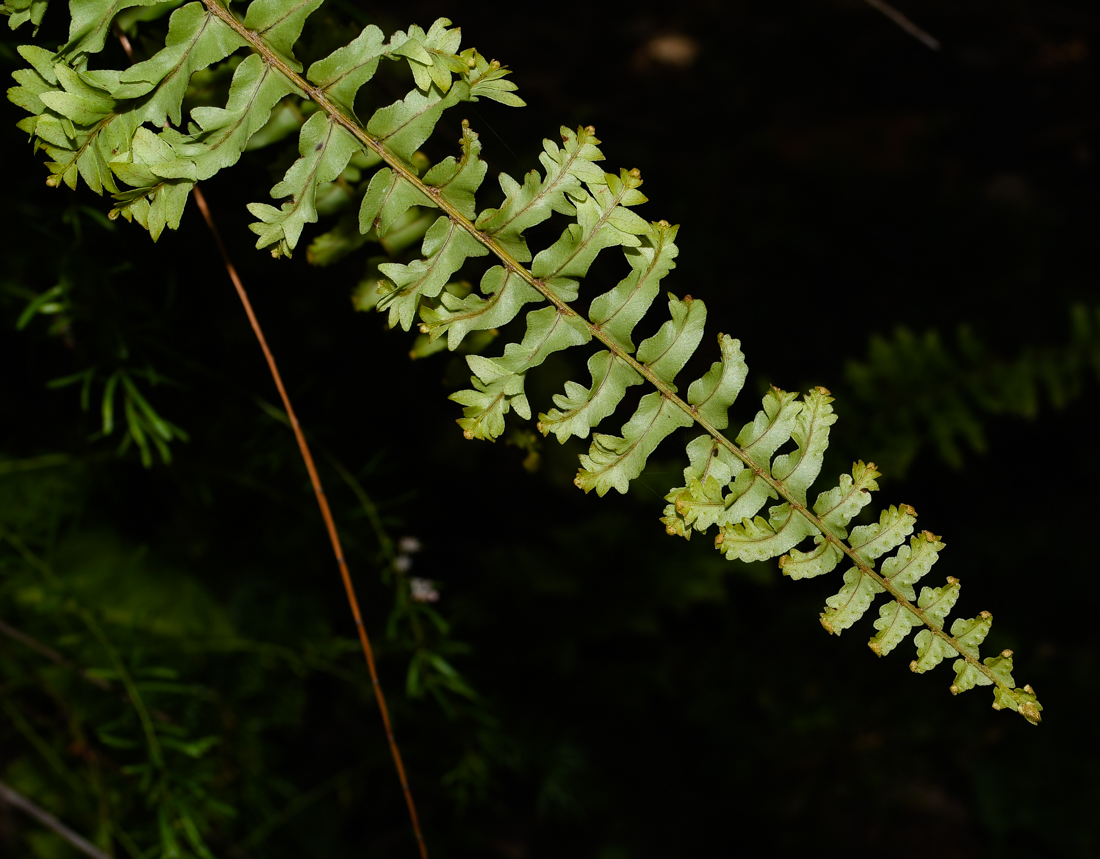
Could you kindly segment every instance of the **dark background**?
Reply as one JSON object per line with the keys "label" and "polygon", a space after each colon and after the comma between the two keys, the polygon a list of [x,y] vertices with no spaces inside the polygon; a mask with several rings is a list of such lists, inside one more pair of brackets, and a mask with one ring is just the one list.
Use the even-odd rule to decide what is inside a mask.
{"label": "dark background", "polygon": [[[287,164],[261,150],[205,186],[307,429],[380,503],[392,538],[413,534],[424,544],[413,571],[441,583],[437,610],[454,625],[437,643],[481,698],[409,696],[402,689],[417,642],[384,633],[394,599],[378,575],[385,562],[354,498],[329,465],[321,468],[352,558],[432,855],[622,859],[732,853],[758,837],[772,854],[890,851],[895,856],[1098,855],[1094,624],[1095,377],[1054,364],[1073,392],[1057,410],[1043,394],[1034,421],[974,409],[981,445],[960,442],[954,465],[928,427],[970,390],[963,370],[897,380],[869,400],[856,390],[848,363],[866,358],[872,335],[938,330],[947,344],[963,324],[985,345],[991,374],[1034,349],[1060,350],[1070,342],[1070,307],[1097,305],[1095,3],[959,0],[898,5],[944,46],[934,53],[861,1],[816,3],[696,3],[452,9],[436,3],[336,8],[391,30],[449,15],[479,50],[511,67],[526,109],[481,102],[450,111],[425,149],[435,161],[447,155],[464,116],[480,134],[490,171],[478,201],[496,204],[495,172],[521,176],[559,126],[595,125],[610,169],[639,167],[650,201],[639,212],[680,224],[678,266],[663,287],[707,300],[711,319],[693,379],[713,361],[713,331],[740,337],[752,373],[730,424],[749,422],[765,386],[830,388],[839,417],[819,489],[859,457],[883,466],[876,508],[906,501],[948,546],[926,583],[954,574],[965,586],[955,617],[989,609],[997,619],[982,654],[1014,649],[1017,684],[1032,683],[1046,709],[1041,727],[990,709],[987,688],[951,698],[949,666],[918,677],[907,671],[911,642],[879,662],[865,647],[874,613],[837,640],[815,622],[841,575],[791,583],[770,564],[724,563],[703,535],[686,544],[662,533],[663,493],[680,482],[679,445],[666,443],[628,496],[586,497],[571,485],[580,446],[547,441],[533,473],[518,446],[464,441],[447,395],[463,382],[461,361],[444,354],[409,362],[410,337],[350,308],[349,295],[365,270],[361,256],[324,270],[254,252],[243,205],[276,181]],[[108,208],[86,190],[48,190],[6,106],[5,284],[0,450],[14,462],[63,451],[64,468],[0,473],[5,510],[58,484],[48,506],[66,543],[43,541],[96,612],[126,597],[88,586],[90,559],[136,552],[170,600],[174,580],[191,581],[240,636],[305,652],[354,635],[290,433],[254,405],[276,395],[197,211],[154,246],[136,225],[101,226],[81,207]],[[185,717],[225,736],[204,785],[238,810],[237,818],[213,815],[208,838],[216,855],[415,856],[380,725],[352,649],[329,653],[352,681],[243,655],[194,657],[179,641],[215,634],[201,619],[159,638],[138,623],[118,635],[216,691],[217,707]],[[143,469],[132,450],[118,459],[74,389],[45,390],[45,382],[91,365],[141,359],[179,383],[155,389],[157,406],[192,439],[173,446],[174,463]],[[62,270],[76,281],[71,336],[49,336],[45,320],[14,331],[26,295],[52,286]],[[58,646],[67,627],[10,585],[1,615]],[[64,727],[16,678],[29,657],[7,642],[5,691],[43,719],[42,733],[64,748]],[[583,356],[551,361],[527,383],[534,409],[546,409],[566,378],[584,382]],[[43,767],[23,735],[8,730],[0,745],[0,777],[12,783]],[[36,798],[86,832],[78,800],[46,784]],[[595,264],[586,295],[601,293],[625,271],[611,252]],[[26,818],[0,817],[0,843],[30,851]],[[908,399],[926,400],[931,419],[906,427],[892,421]],[[396,74],[378,81],[384,104],[409,85]],[[247,835],[276,818],[273,835],[244,850]],[[282,818],[287,806],[308,793],[311,803]],[[534,233],[548,244],[561,225]]]}

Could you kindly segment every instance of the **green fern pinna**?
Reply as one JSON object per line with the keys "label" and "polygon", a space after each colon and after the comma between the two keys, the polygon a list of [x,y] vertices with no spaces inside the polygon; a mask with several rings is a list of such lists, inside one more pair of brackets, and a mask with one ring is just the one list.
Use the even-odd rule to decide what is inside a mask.
{"label": "green fern pinna", "polygon": [[[692,428],[682,485],[669,490],[662,520],[669,534],[686,537],[716,529],[715,546],[730,560],[778,559],[784,575],[804,579],[845,567],[841,589],[827,600],[820,623],[836,635],[855,624],[881,594],[871,649],[885,656],[916,627],[914,671],[924,672],[953,656],[952,693],[992,685],[995,709],[1011,709],[1038,724],[1041,708],[1030,686],[1015,687],[1011,651],[982,659],[978,651],[991,626],[990,614],[945,621],[960,594],[958,579],[916,590],[945,545],[928,530],[915,533],[916,512],[908,505],[890,506],[872,524],[848,527],[877,489],[875,465],[861,462],[811,499],[835,416],[828,391],[820,387],[802,396],[772,388],[759,410],[735,435],[728,434],[729,412],[745,383],[747,368],[737,340],[719,333],[718,359],[700,379],[677,383],[677,377],[704,338],[707,309],[702,299],[667,295],[667,318],[656,333],[635,346],[633,331],[658,298],[662,279],[675,267],[677,226],[644,220],[633,208],[646,201],[638,169],[606,173],[594,128],[562,129],[559,139],[545,141],[540,166],[519,179],[501,174],[502,201],[480,209],[477,197],[487,172],[478,135],[463,121],[459,153],[427,169],[419,152],[445,110],[481,98],[522,106],[503,67],[472,49],[460,50],[460,32],[445,19],[386,36],[374,26],[304,70],[293,54],[305,21],[323,0],[253,0],[241,14],[216,0],[188,3],[173,10],[165,46],[151,57],[124,70],[92,69],[90,59],[103,48],[115,15],[141,14],[154,0],[88,0],[74,3],[68,41],[56,51],[29,44],[19,50],[31,67],[17,72],[9,97],[30,115],[18,124],[49,157],[50,183],[109,191],[116,201],[112,215],[140,222],[156,239],[165,227],[176,227],[194,185],[235,164],[245,150],[268,144],[299,125],[299,156],[270,194],[278,204],[252,203],[257,246],[284,257],[296,250],[304,228],[325,212],[358,205],[357,233],[331,231],[313,245],[339,255],[368,237],[383,240],[418,212],[439,212],[422,237],[421,256],[408,264],[385,263],[375,299],[392,326],[419,331],[455,350],[469,334],[497,330],[526,310],[524,335],[496,357],[468,355],[472,386],[451,396],[464,410],[458,422],[468,438],[498,439],[509,411],[528,421],[534,413],[524,390],[527,374],[555,352],[591,344],[590,383],[569,382],[536,424],[544,435],[585,438],[615,412],[629,387],[642,384],[647,391],[617,435],[595,432],[574,483],[587,492],[626,491],[660,443],[678,429]],[[353,105],[383,59],[407,63],[416,85],[404,98],[359,121]],[[225,107],[195,107],[184,123],[182,104],[194,73],[236,62]],[[597,254],[612,247],[624,254],[630,274],[580,310],[581,283]],[[42,21],[46,0],[5,0],[12,26]],[[553,216],[566,225],[556,242],[533,253],[525,233]],[[454,279],[472,257],[492,258],[475,293]]]}

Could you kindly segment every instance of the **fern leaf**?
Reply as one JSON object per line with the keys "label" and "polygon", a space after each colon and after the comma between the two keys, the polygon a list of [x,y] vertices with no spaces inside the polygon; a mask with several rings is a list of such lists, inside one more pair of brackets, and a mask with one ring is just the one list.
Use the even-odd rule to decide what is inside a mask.
{"label": "fern leaf", "polygon": [[242,37],[197,1],[178,8],[171,16],[165,47],[148,60],[136,64],[122,72],[88,72],[86,76],[107,88],[117,99],[141,99],[135,106],[139,120],[159,127],[170,121],[173,126],[180,126],[182,104],[191,75],[224,59],[246,43]]}
{"label": "fern leaf", "polygon": [[993,708],[997,710],[1006,709],[1019,713],[1033,724],[1038,724],[1041,720],[1040,713],[1043,708],[1039,703],[1032,687],[1028,683],[1021,688],[1012,689],[1007,685],[998,685],[994,692],[994,701]]}
{"label": "fern leaf", "polygon": [[678,428],[691,425],[691,419],[660,392],[654,392],[643,397],[635,413],[622,429],[622,438],[596,433],[588,455],[581,456],[581,468],[573,483],[588,492],[594,488],[601,497],[613,487],[625,495],[630,481],[640,475],[648,458],[662,440]]}
{"label": "fern leaf", "polygon": [[627,247],[624,253],[632,272],[611,290],[593,299],[589,313],[590,319],[624,351],[633,352],[634,346],[631,337],[632,330],[648,310],[658,293],[660,280],[674,268],[678,249],[673,241],[679,228],[662,221],[651,225],[647,232],[639,235],[640,240],[637,246]]}
{"label": "fern leaf", "polygon": [[117,102],[108,92],[90,84],[75,70],[62,63],[58,63],[54,70],[60,89],[43,92],[39,97],[44,104],[69,122],[73,126],[92,126],[114,113]]}
{"label": "fern leaf", "polygon": [[594,162],[604,160],[593,128],[590,126],[575,133],[566,127],[561,128],[562,147],[544,139],[544,152],[539,156],[547,174],[540,180],[537,171],[531,170],[525,177],[522,185],[504,173],[500,174],[499,181],[506,198],[501,208],[482,211],[476,219],[476,227],[486,236],[492,239],[516,262],[528,262],[532,258],[522,234],[527,229],[547,219],[554,212],[572,216],[577,214],[573,204],[566,196],[567,192],[583,192],[581,181],[602,182],[603,172]]}
{"label": "fern leaf", "polygon": [[838,486],[831,490],[821,493],[815,503],[814,510],[830,533],[842,539],[847,538],[847,526],[853,517],[870,502],[870,492],[878,489],[876,478],[881,476],[873,463],[866,464],[861,461],[854,464],[851,475],[842,475]]}
{"label": "fern leaf", "polygon": [[853,529],[848,542],[858,559],[869,565],[877,558],[899,546],[912,531],[916,518],[916,511],[907,504],[884,509],[880,515],[879,522]]}
{"label": "fern leaf", "polygon": [[767,470],[773,453],[789,438],[798,415],[803,405],[797,401],[798,394],[779,390],[773,386],[762,401],[763,408],[755,417],[752,423],[746,424],[736,438],[736,442],[754,464]]}
{"label": "fern leaf", "polygon": [[[953,577],[948,577],[947,585],[935,589],[927,587],[923,588],[917,605],[932,623],[942,627],[943,620],[953,607],[959,596],[959,582]],[[917,673],[924,673],[939,664],[942,659],[958,652],[945,638],[934,635],[930,629],[923,629],[916,635],[914,643],[917,649],[917,659],[910,663],[910,669]]]}
{"label": "fern leaf", "polygon": [[262,248],[277,243],[273,256],[290,256],[306,223],[316,222],[318,217],[315,200],[319,184],[333,181],[343,171],[359,144],[353,136],[324,112],[317,112],[310,117],[302,127],[299,146],[300,157],[287,172],[283,180],[270,190],[273,198],[290,196],[291,200],[278,209],[266,204],[250,203],[247,209],[260,220],[248,226],[260,236],[255,247]]}
{"label": "fern leaf", "polygon": [[713,364],[710,370],[701,378],[692,382],[688,390],[688,402],[701,420],[720,430],[728,426],[728,411],[743,387],[748,371],[739,341],[724,334],[718,334],[718,341],[722,360]]}
{"label": "fern leaf", "polygon": [[513,409],[524,419],[531,419],[531,410],[523,389],[525,372],[541,363],[554,352],[587,342],[591,335],[573,316],[568,316],[551,306],[527,314],[527,330],[520,344],[508,344],[502,357],[494,360],[477,355],[467,356],[467,362],[475,374],[473,380],[476,390],[459,391],[450,398],[467,406],[458,422],[467,438],[496,439],[504,430],[503,416]]}
{"label": "fern leaf", "polygon": [[717,535],[715,544],[728,560],[740,560],[746,562],[765,560],[781,555],[815,532],[812,525],[788,503],[770,507],[768,521],[759,516],[750,520],[747,516],[738,524],[726,524],[724,530]]}
{"label": "fern leaf", "polygon": [[470,68],[469,79],[471,90],[471,102],[483,97],[513,107],[525,106],[525,102],[513,93],[518,87],[513,83],[502,79],[512,72],[496,61],[487,61],[475,49],[469,49],[461,54]]}
{"label": "fern leaf", "polygon": [[[988,612],[982,612],[979,617],[966,620],[958,619],[952,624],[951,633],[959,646],[959,652],[970,654],[976,662],[979,655],[978,648],[987,635],[992,624],[992,615]],[[990,685],[995,681],[981,672],[972,664],[963,659],[958,659],[953,666],[956,671],[956,677],[950,688],[951,694],[958,694],[977,685]]]}
{"label": "fern leaf", "polygon": [[511,321],[525,304],[542,300],[542,295],[515,272],[508,271],[501,266],[494,266],[483,276],[480,287],[485,299],[473,294],[460,298],[445,292],[441,295],[441,305],[434,308],[422,307],[420,312],[423,323],[419,328],[433,340],[445,333],[448,335],[448,348],[454,350],[469,332],[494,329]]}
{"label": "fern leaf", "polygon": [[[814,506],[814,512],[822,525],[823,533],[815,537],[816,548],[809,553],[793,549],[779,560],[782,573],[793,579],[809,578],[831,572],[845,555],[838,543],[847,537],[847,525],[856,514],[871,501],[870,492],[879,488],[875,479],[880,475],[873,464],[865,464],[861,461],[854,464],[851,475],[842,474],[838,486],[819,495]],[[825,533],[832,535],[838,542],[831,542],[825,537]]]}
{"label": "fern leaf", "polygon": [[819,387],[804,397],[803,407],[797,417],[791,436],[797,447],[795,452],[777,457],[772,464],[771,474],[787,492],[801,505],[805,504],[807,490],[820,473],[824,452],[828,445],[829,427],[837,421],[830,404],[832,400],[826,389]]}
{"label": "fern leaf", "polygon": [[151,172],[165,178],[188,178],[194,181],[205,180],[237,162],[252,137],[268,122],[273,108],[283,97],[298,92],[293,84],[271,66],[264,63],[259,55],[253,54],[244,60],[234,72],[226,107],[196,107],[191,112],[192,123],[186,135],[168,127],[160,135],[172,149],[175,157],[162,163],[149,165]]}
{"label": "fern leaf", "polygon": [[717,524],[723,525],[740,523],[755,516],[769,498],[774,499],[779,496],[766,478],[769,473],[771,457],[779,447],[789,439],[798,415],[802,409],[802,403],[797,402],[797,395],[773,388],[762,400],[763,410],[758,412],[753,422],[743,427],[736,440],[749,465],[755,465],[738,473],[725,500],[726,510]]}
{"label": "fern leaf", "polygon": [[705,533],[710,527],[724,519],[727,505],[724,490],[734,476],[741,474],[744,464],[710,434],[697,436],[687,447],[689,465],[684,471],[685,486],[672,490],[664,498],[671,503],[666,507],[661,520],[666,526],[667,533],[689,539],[693,529]]}
{"label": "fern leaf", "polygon": [[377,111],[368,122],[367,131],[379,144],[407,164],[411,163],[412,155],[430,136],[443,111],[469,97],[469,85],[463,81],[458,81],[444,94],[435,87],[425,93],[415,89],[409,92],[404,99]]}
{"label": "fern leaf", "polygon": [[917,673],[923,673],[935,667],[945,658],[957,654],[957,650],[942,638],[937,636],[929,629],[923,629],[916,635],[917,659],[910,663],[911,670]]}
{"label": "fern leaf", "polygon": [[406,265],[392,263],[382,264],[378,268],[392,281],[379,289],[381,297],[378,306],[380,310],[389,309],[389,327],[401,326],[405,331],[410,330],[420,299],[437,297],[451,277],[469,257],[484,256],[488,250],[446,216],[440,216],[425,235],[422,248],[425,258]]}
{"label": "fern leaf", "polygon": [[40,75],[36,82],[24,75],[24,85],[16,90],[21,98],[30,101],[32,92],[41,106],[39,114],[21,126],[34,134],[52,160],[47,165],[52,175],[47,181],[54,186],[63,182],[74,190],[79,176],[95,192],[118,190],[110,164],[118,152],[127,152],[138,124],[134,117],[115,113],[116,102],[103,91],[88,85],[78,73],[62,63],[57,63],[51,71],[54,84],[50,86],[48,79]]}
{"label": "fern leaf", "polygon": [[410,182],[400,173],[385,167],[375,173],[362,200],[359,215],[359,230],[364,233],[374,230],[379,238],[386,235],[395,222],[413,206],[437,206],[428,194]]}
{"label": "fern leaf", "polygon": [[113,161],[110,168],[124,182],[132,187],[115,195],[117,202],[109,217],[115,218],[121,215],[128,220],[135,220],[148,230],[155,242],[165,227],[178,228],[188,197],[195,182],[187,178],[163,178],[154,171],[156,167],[169,163],[176,164],[173,160],[174,153],[165,141],[145,128],[139,128],[131,143],[130,161]]}
{"label": "fern leaf", "polygon": [[349,116],[355,117],[353,106],[356,94],[363,85],[373,78],[382,57],[388,54],[386,42],[382,31],[373,25],[368,25],[351,44],[340,47],[327,57],[312,64],[307,71],[307,79],[318,87],[329,99]]}
{"label": "fern leaf", "polygon": [[[161,0],[86,0],[86,2],[70,4],[71,17],[68,41],[57,53],[67,59],[77,58],[102,51],[113,19],[117,14],[127,8],[153,5]],[[42,20],[40,11],[38,21]],[[13,19],[12,26],[17,25]]]}
{"label": "fern leaf", "polygon": [[[18,69],[11,74],[18,85],[7,90],[9,100],[30,114],[19,121],[16,126],[24,131],[33,139],[36,134],[36,127],[46,108],[40,97],[44,93],[50,92],[58,86],[58,81],[53,69],[54,54],[36,46],[30,45],[23,45],[16,50],[31,64],[32,68]],[[42,145],[42,140],[35,139],[35,150]]]}
{"label": "fern leaf", "polygon": [[[763,504],[765,483],[756,479],[730,506],[736,513],[725,517],[728,523],[715,542],[728,559],[739,559],[745,561],[762,560],[779,556],[790,550],[805,538],[813,535],[816,530],[805,517],[797,513],[797,508],[804,506],[806,490],[819,473],[828,437],[828,428],[835,420],[826,391],[819,388],[806,397],[800,410],[794,413],[795,423],[790,436],[797,445],[797,451],[779,456],[770,465],[771,476],[791,501],[770,509],[768,522],[759,517],[748,520],[756,511],[744,512],[738,525],[734,516],[751,505]],[[741,473],[748,481],[757,475],[747,469]],[[771,422],[765,432],[773,431],[777,423]],[[769,464],[765,463],[761,469],[769,471]],[[757,449],[761,454],[767,447]]]}
{"label": "fern leaf", "polygon": [[883,592],[884,588],[872,577],[859,568],[853,567],[844,574],[844,585],[836,595],[827,598],[825,611],[821,615],[822,626],[830,633],[839,634],[860,619],[869,607],[875,595]]}
{"label": "fern leaf", "polygon": [[[917,601],[913,584],[925,575],[937,558],[944,545],[936,536],[925,530],[918,536],[911,538],[909,546],[904,546],[882,564],[881,576],[892,585],[895,590],[911,603]],[[875,620],[874,627],[880,631],[868,642],[871,649],[880,656],[887,654],[897,646],[913,627],[921,624],[921,619],[896,600],[880,606],[880,618]]]}
{"label": "fern leaf", "polygon": [[705,303],[687,296],[681,301],[670,294],[669,309],[672,318],[664,323],[656,334],[646,340],[640,345],[636,355],[637,360],[673,391],[677,390],[672,381],[694,352],[702,338],[706,315]]}
{"label": "fern leaf", "polygon": [[578,279],[585,274],[598,253],[603,249],[619,245],[635,246],[641,243],[637,237],[649,232],[649,224],[625,207],[645,202],[646,198],[637,189],[641,182],[636,170],[630,173],[624,170],[620,177],[604,173],[599,181],[587,180],[588,194],[579,189],[571,195],[578,222],[567,227],[557,242],[537,255],[531,265],[531,275],[540,279],[549,291],[564,301],[575,301],[578,294]]}
{"label": "fern leaf", "polygon": [[587,363],[592,380],[591,388],[586,388],[574,382],[566,382],[565,395],[554,395],[554,401],[557,408],[539,416],[538,430],[544,435],[554,432],[560,443],[571,436],[587,438],[590,429],[612,413],[624,396],[627,387],[641,383],[645,380],[635,369],[606,350],[593,355]]}
{"label": "fern leaf", "polygon": [[459,142],[462,149],[462,157],[458,161],[451,155],[428,170],[423,178],[424,184],[437,190],[440,197],[466,218],[473,219],[476,211],[475,202],[475,195],[483,180],[487,171],[487,164],[480,160],[481,145],[477,134],[470,129],[468,121],[462,120],[462,137]]}
{"label": "fern leaf", "polygon": [[3,13],[9,15],[9,27],[14,30],[24,23],[29,22],[33,25],[33,34],[37,35],[38,28],[43,18],[48,4],[46,0],[5,0]]}
{"label": "fern leaf", "polygon": [[954,606],[958,598],[960,587],[958,580],[954,577],[948,576],[946,585],[937,588],[923,587],[916,607],[924,612],[925,617],[934,624],[942,625],[944,619]]}
{"label": "fern leaf", "polygon": [[306,18],[322,4],[323,0],[252,0],[247,9],[243,26],[257,35],[281,59],[295,72],[301,71],[302,65],[293,57],[293,47],[301,34]]}
{"label": "fern leaf", "polygon": [[[451,21],[445,18],[438,18],[426,34],[421,28],[414,25],[409,28],[408,36],[394,53],[405,56],[408,60],[417,88],[427,91],[433,85],[445,94],[451,85],[453,72],[467,72],[466,63],[456,55],[461,39],[461,32],[457,29],[448,29]],[[398,32],[394,37],[393,43],[401,41],[405,34]]]}

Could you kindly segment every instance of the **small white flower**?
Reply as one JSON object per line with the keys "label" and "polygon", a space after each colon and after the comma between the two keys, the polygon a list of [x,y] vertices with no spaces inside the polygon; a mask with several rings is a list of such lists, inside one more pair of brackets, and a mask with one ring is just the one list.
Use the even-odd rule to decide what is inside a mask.
{"label": "small white flower", "polygon": [[411,594],[414,601],[421,602],[434,602],[438,601],[440,594],[435,588],[431,580],[417,577],[410,577]]}
{"label": "small white flower", "polygon": [[398,548],[401,553],[409,554],[413,554],[421,550],[422,545],[418,538],[414,536],[405,536],[399,539]]}
{"label": "small white flower", "polygon": [[402,554],[396,557],[393,562],[394,569],[403,574],[408,572],[412,565],[412,559],[407,555]]}

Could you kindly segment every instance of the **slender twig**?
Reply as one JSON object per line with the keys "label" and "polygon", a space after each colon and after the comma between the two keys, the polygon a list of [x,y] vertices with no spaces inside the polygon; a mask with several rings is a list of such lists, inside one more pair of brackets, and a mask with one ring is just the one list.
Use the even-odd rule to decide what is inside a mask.
{"label": "slender twig", "polygon": [[221,238],[201,189],[196,185],[194,189],[194,197],[221,254],[224,265],[241,301],[264,355],[288,417],[309,476],[331,543],[368,668],[385,729],[388,743],[395,764],[422,859],[427,859],[428,853],[420,828],[416,808],[408,783],[401,755],[394,736],[384,694],[378,678],[372,647],[361,614],[351,578],[328,502],[320,481],[309,446],[289,399],[274,358],[254,312],[243,284]]}
{"label": "slender twig", "polygon": [[91,843],[70,829],[55,817],[27,798],[0,781],[0,800],[20,809],[62,837],[74,847],[86,855],[98,859],[111,859],[108,855]]}
{"label": "slender twig", "polygon": [[[197,204],[221,254],[225,267],[241,301],[262,350],[283,403],[309,476],[334,552],[364,654],[391,751],[405,798],[421,858],[427,859],[427,850],[419,824],[416,808],[408,783],[401,755],[395,739],[383,691],[378,678],[371,644],[363,622],[354,588],[329,506],[308,445],[278,371],[274,357],[267,343],[241,280],[223,242],[201,189],[196,185],[192,190]],[[134,61],[133,50],[126,36],[116,24],[115,32],[130,61]]]}
{"label": "slender twig", "polygon": [[891,19],[901,28],[933,50],[939,50],[941,46],[939,41],[913,23],[904,15],[882,0],[865,0],[866,3]]}
{"label": "slender twig", "polygon": [[111,689],[110,684],[101,678],[88,674],[84,669],[67,659],[57,652],[28,635],[0,620],[0,632],[10,638],[21,643],[38,653],[54,662],[78,673],[88,681],[103,689]]}

